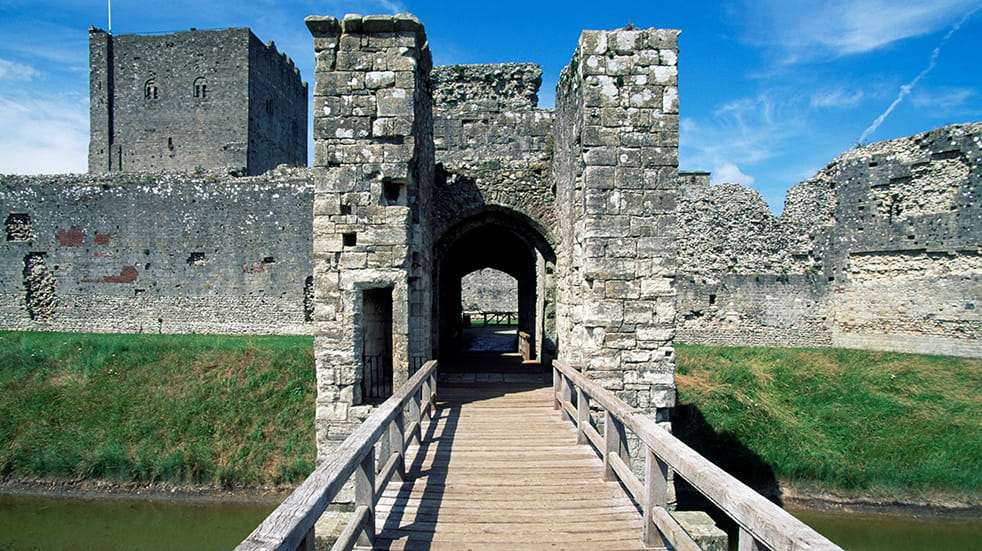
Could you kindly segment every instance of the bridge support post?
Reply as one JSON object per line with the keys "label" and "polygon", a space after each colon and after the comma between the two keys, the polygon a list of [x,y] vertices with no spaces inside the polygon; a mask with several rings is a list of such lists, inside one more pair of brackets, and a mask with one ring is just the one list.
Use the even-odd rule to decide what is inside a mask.
{"label": "bridge support post", "polygon": [[738,539],[738,551],[765,551],[765,549],[754,537],[751,533],[742,527],[740,527]]}
{"label": "bridge support post", "polygon": [[410,443],[414,439],[421,442],[421,391],[416,391],[408,401],[409,419],[412,429],[409,440]]}
{"label": "bridge support post", "polygon": [[[573,393],[572,385],[569,379],[561,374],[561,389],[562,399],[563,403],[572,403],[572,391]],[[570,422],[575,422],[575,419],[572,419],[568,412],[563,411],[563,416],[569,418]]]}
{"label": "bridge support post", "polygon": [[589,441],[585,431],[590,422],[589,398],[582,388],[577,388],[577,444],[587,444]]}
{"label": "bridge support post", "polygon": [[558,411],[562,409],[561,400],[561,388],[563,376],[559,371],[554,369],[553,372],[553,409]]}
{"label": "bridge support post", "polygon": [[645,446],[645,482],[643,512],[643,541],[647,547],[665,546],[668,542],[657,527],[654,516],[654,508],[666,509],[668,504],[668,495],[669,469],[667,464],[657,457],[649,447]]}
{"label": "bridge support post", "polygon": [[406,465],[405,456],[404,414],[400,411],[393,420],[388,429],[389,454],[398,454],[399,458],[394,476],[400,482],[405,480]]}
{"label": "bridge support post", "polygon": [[619,421],[609,411],[605,413],[604,430],[604,441],[605,445],[604,460],[604,481],[614,481],[618,480],[618,476],[613,465],[614,457],[629,465],[630,457],[627,451],[627,438],[624,425]]}
{"label": "bridge support post", "polygon": [[355,474],[356,511],[366,508],[362,522],[362,533],[358,539],[358,545],[374,547],[375,535],[375,455],[374,448],[370,448],[364,459],[360,463]]}

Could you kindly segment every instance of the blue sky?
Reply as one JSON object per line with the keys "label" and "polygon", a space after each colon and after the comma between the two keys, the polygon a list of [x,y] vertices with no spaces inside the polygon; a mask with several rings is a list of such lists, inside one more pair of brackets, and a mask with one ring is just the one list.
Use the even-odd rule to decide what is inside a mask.
{"label": "blue sky", "polygon": [[[665,2],[654,0],[631,2],[467,2],[368,0],[285,1],[273,0],[112,0],[112,30],[115,34],[249,26],[264,41],[272,40],[297,63],[305,80],[314,80],[311,38],[303,23],[304,16],[412,12],[424,22],[436,64],[533,61],[544,67],[544,82],[539,103],[551,108],[558,74],[570,58],[582,29],[614,29],[628,25],[680,29],[681,170],[712,170],[714,182],[730,181],[755,187],[776,212],[782,211],[786,189],[811,175],[860,140],[865,143],[906,136],[951,123],[982,121],[982,0],[752,0]],[[87,26],[107,27],[107,0],[0,0],[0,173],[85,172],[88,135]]]}

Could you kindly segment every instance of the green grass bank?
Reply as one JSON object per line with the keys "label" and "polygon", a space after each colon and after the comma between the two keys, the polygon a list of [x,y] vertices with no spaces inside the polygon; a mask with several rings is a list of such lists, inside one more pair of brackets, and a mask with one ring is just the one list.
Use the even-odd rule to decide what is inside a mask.
{"label": "green grass bank", "polygon": [[738,478],[757,484],[775,481],[805,490],[842,492],[889,500],[930,500],[938,496],[978,505],[982,499],[982,362],[941,357],[838,349],[737,348],[678,345],[677,382],[680,405],[673,420],[675,434]]}
{"label": "green grass bank", "polygon": [[237,337],[189,335],[123,335],[2,332],[0,336],[0,476],[207,484],[228,487],[299,483],[314,466],[314,366],[311,337]]}
{"label": "green grass bank", "polygon": [[[122,335],[1,332],[0,337],[0,478],[88,479],[216,485],[233,488],[298,484],[314,465],[314,364],[311,337],[238,337],[190,335]],[[677,345],[679,406],[673,420],[675,434],[740,479],[763,486],[776,481],[806,490],[850,492],[887,499],[914,500],[940,494],[978,505],[982,495],[982,361],[837,349],[730,348]]]}

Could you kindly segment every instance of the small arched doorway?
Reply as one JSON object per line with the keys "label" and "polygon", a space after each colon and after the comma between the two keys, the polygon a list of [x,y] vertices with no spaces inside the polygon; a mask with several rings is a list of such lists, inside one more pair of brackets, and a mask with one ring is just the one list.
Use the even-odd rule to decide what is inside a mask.
{"label": "small arched doorway", "polygon": [[486,269],[496,270],[514,278],[516,290],[514,324],[517,335],[512,352],[521,355],[524,360],[547,364],[556,355],[554,314],[555,284],[552,279],[555,265],[555,255],[552,245],[541,227],[528,217],[509,209],[486,207],[480,211],[463,217],[453,224],[437,239],[434,250],[435,276],[434,311],[437,322],[434,326],[434,352],[448,371],[458,367],[455,361],[464,351],[465,313],[462,302],[463,279],[469,274]]}

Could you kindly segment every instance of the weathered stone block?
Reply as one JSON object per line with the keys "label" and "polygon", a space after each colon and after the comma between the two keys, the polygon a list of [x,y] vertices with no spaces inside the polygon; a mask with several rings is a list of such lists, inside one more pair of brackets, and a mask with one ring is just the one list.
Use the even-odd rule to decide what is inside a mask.
{"label": "weathered stone block", "polygon": [[618,164],[618,150],[613,147],[595,147],[587,149],[584,155],[584,161],[587,165],[604,166],[614,166]]}
{"label": "weathered stone block", "polygon": [[583,179],[585,187],[599,189],[614,189],[616,184],[615,177],[615,168],[606,166],[588,166],[584,170]]}
{"label": "weathered stone block", "polygon": [[412,120],[406,117],[380,117],[373,122],[372,127],[372,135],[375,137],[399,137],[409,135],[412,131]]}
{"label": "weathered stone block", "polygon": [[614,51],[620,54],[627,54],[631,53],[641,45],[643,36],[646,31],[635,30],[633,31],[619,30],[610,32],[608,36],[608,40],[611,47]]}
{"label": "weathered stone block", "polygon": [[580,43],[580,48],[583,53],[604,54],[608,51],[608,35],[607,31],[594,31],[586,30],[581,32]]}
{"label": "weathered stone block", "polygon": [[351,117],[319,117],[315,120],[314,127],[315,136],[321,139],[354,139],[365,138],[370,135],[371,127],[370,117]]}
{"label": "weathered stone block", "polygon": [[344,41],[350,37],[342,36],[341,50],[337,52],[336,61],[336,66],[338,70],[347,71],[369,71],[373,69],[372,59],[361,52],[356,50],[351,50],[345,49]]}
{"label": "weathered stone block", "polygon": [[391,87],[395,85],[395,80],[396,73],[392,71],[370,71],[364,76],[365,87],[369,89],[377,89]]}
{"label": "weathered stone block", "polygon": [[582,145],[587,147],[594,146],[616,146],[620,144],[620,138],[618,129],[614,128],[605,128],[598,126],[585,126],[582,131]]}
{"label": "weathered stone block", "polygon": [[378,117],[398,116],[410,118],[414,115],[413,97],[410,91],[404,89],[395,88],[379,90],[377,97],[377,113]]}

